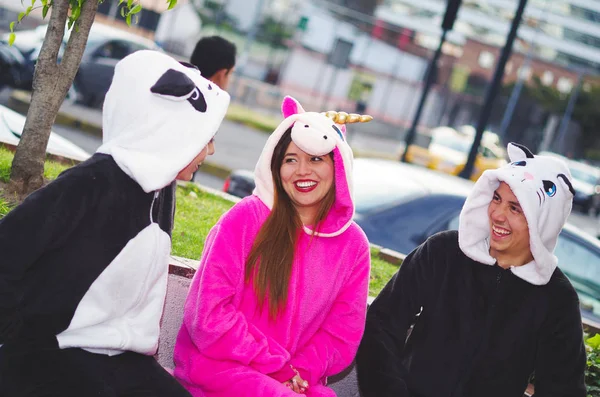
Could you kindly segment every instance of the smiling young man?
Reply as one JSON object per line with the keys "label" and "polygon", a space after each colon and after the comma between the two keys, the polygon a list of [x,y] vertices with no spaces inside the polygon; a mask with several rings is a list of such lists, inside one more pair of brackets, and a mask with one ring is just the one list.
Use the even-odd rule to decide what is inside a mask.
{"label": "smiling young man", "polygon": [[511,163],[499,169],[486,171],[475,184],[461,212],[459,230],[440,233],[430,238],[407,257],[401,267],[370,307],[367,317],[366,330],[357,355],[358,383],[364,397],[480,397],[522,397],[531,377],[535,373],[535,397],[584,397],[586,393],[584,382],[585,354],[577,293],[557,266],[557,259],[553,254],[558,236],[571,210],[574,194],[567,165],[554,158],[534,155],[524,146],[509,144]]}

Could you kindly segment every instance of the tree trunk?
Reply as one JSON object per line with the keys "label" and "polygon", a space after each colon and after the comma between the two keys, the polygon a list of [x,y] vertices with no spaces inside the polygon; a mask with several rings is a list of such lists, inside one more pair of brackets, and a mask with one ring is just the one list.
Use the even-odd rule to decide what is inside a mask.
{"label": "tree trunk", "polygon": [[74,79],[83,55],[91,26],[94,20],[98,4],[98,0],[85,0],[78,20],[79,30],[74,26],[60,64],[58,62],[58,55],[63,39],[69,8],[69,0],[54,0],[51,10],[51,16],[46,34],[35,69],[31,101],[22,135],[13,160],[9,189],[20,196],[24,196],[43,186],[43,173],[46,149],[52,127],[59,109]]}

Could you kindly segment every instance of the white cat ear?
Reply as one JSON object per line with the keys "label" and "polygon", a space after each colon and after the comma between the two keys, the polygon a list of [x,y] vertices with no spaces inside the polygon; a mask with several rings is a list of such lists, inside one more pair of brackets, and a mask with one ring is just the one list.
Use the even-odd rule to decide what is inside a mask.
{"label": "white cat ear", "polygon": [[575,196],[575,191],[573,187],[571,182],[567,176],[563,174],[558,174],[558,180],[560,180],[565,189],[569,191],[573,195],[571,196]]}
{"label": "white cat ear", "polygon": [[512,142],[508,144],[507,149],[508,154],[511,161],[512,162],[529,158],[534,158],[533,153],[525,146]]}

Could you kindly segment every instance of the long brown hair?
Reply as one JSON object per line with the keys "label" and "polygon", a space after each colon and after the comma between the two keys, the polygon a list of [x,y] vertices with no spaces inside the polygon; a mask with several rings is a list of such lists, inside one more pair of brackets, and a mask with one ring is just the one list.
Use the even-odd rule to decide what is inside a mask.
{"label": "long brown hair", "polygon": [[[264,223],[261,227],[252,247],[245,266],[245,279],[248,283],[254,275],[253,285],[258,298],[259,308],[263,308],[265,300],[268,296],[269,316],[274,319],[282,309],[287,299],[289,282],[292,270],[296,243],[298,235],[301,231],[302,225],[299,215],[293,203],[283,188],[280,171],[287,149],[291,140],[291,126],[282,136],[274,150],[270,166],[274,184],[274,197],[272,210]],[[314,230],[318,230],[319,226],[329,212],[335,201],[335,183],[322,201],[317,214]]]}

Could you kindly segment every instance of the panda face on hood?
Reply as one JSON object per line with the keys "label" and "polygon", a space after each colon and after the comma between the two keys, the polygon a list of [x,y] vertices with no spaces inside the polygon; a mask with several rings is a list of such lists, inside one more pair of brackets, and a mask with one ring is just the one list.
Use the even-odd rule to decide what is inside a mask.
{"label": "panda face on hood", "polygon": [[111,155],[122,170],[139,184],[147,192],[162,188],[174,181],[178,173],[191,163],[215,135],[226,113],[230,99],[227,93],[201,75],[197,69],[185,66],[167,55],[156,51],[138,51],[126,57],[117,64],[111,86],[106,95],[103,110],[103,144],[97,151]]}

